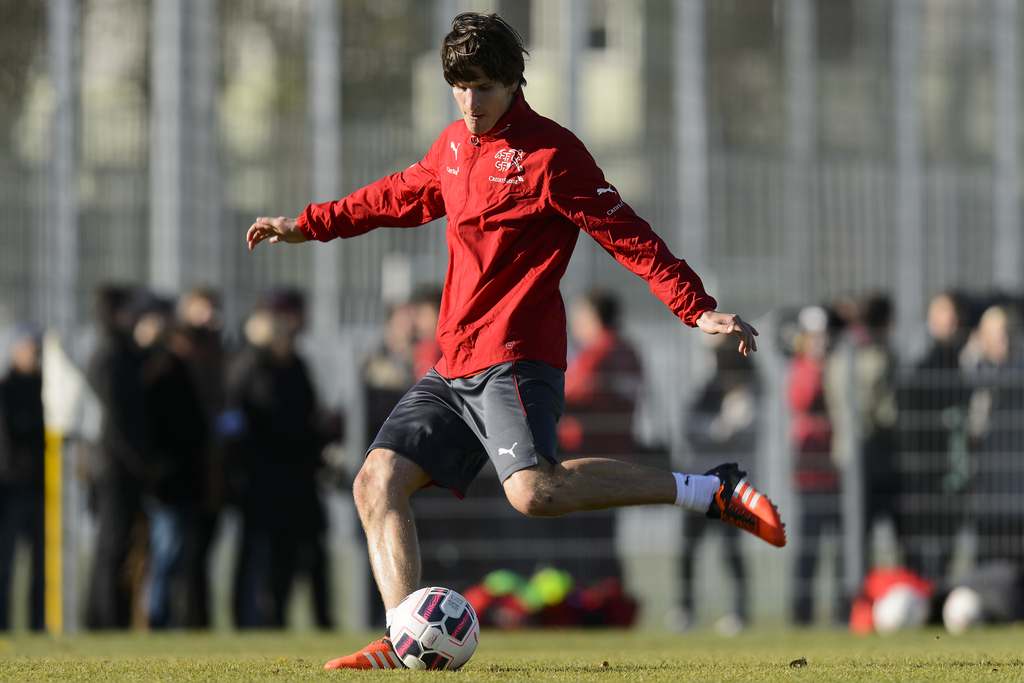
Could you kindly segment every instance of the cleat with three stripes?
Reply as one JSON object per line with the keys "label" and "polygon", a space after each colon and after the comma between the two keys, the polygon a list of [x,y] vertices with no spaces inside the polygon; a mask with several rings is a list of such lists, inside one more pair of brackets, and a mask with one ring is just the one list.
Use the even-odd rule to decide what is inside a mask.
{"label": "cleat with three stripes", "polygon": [[381,669],[402,669],[406,668],[395,651],[389,638],[385,637],[370,644],[358,652],[348,656],[335,659],[328,662],[324,665],[324,669],[360,669],[364,670]]}
{"label": "cleat with three stripes", "polygon": [[716,467],[705,474],[718,476],[722,484],[714,496],[706,516],[715,519],[719,519],[750,533],[775,546],[782,547],[786,545],[785,526],[781,521],[776,507],[768,498],[754,489],[745,478],[746,472],[739,470],[737,463],[726,463]]}

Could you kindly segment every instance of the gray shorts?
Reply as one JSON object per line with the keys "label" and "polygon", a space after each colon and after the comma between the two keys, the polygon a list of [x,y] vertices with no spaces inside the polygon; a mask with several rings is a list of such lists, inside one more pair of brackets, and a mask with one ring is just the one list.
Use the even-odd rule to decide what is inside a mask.
{"label": "gray shorts", "polygon": [[391,450],[419,464],[438,485],[451,489],[461,497],[490,457],[502,482],[516,471],[537,464],[539,454],[555,463],[557,440],[556,424],[564,409],[564,371],[542,362],[518,360],[499,364],[469,378],[445,379],[432,370],[405,395],[389,416],[368,451],[379,448]]}

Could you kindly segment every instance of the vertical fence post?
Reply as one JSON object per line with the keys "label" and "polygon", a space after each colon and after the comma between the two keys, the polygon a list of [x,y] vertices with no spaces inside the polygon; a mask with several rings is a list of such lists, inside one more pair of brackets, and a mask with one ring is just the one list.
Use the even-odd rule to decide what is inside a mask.
{"label": "vertical fence post", "polygon": [[[308,51],[308,83],[307,88],[310,123],[312,168],[312,194],[314,203],[339,199],[341,189],[342,122],[341,109],[341,58],[339,17],[334,0],[313,0],[310,13],[310,37]],[[312,250],[313,267],[312,308],[312,326],[318,349],[328,349],[336,342],[340,318],[340,295],[336,249],[320,248]]]}
{"label": "vertical fence post", "polygon": [[993,270],[995,284],[1008,292],[1016,293],[1021,288],[1021,235],[1019,189],[1018,114],[1017,51],[1017,0],[996,0],[994,16],[994,57],[996,112],[996,134],[994,138],[995,173],[995,224]]}
{"label": "vertical fence post", "polygon": [[[49,69],[55,104],[52,126],[51,191],[50,220],[44,225],[43,252],[39,261],[42,271],[39,280],[42,285],[41,318],[59,334],[70,336],[75,325],[79,267],[78,206],[76,189],[77,137],[77,91],[76,87],[78,4],[75,0],[50,0],[48,7],[48,35]],[[74,592],[65,590],[74,579],[74,556],[68,551],[69,523],[62,511],[62,487],[67,469],[62,449],[64,435],[48,425],[44,466],[45,512],[45,571],[45,626],[52,635],[59,635],[72,625]]]}
{"label": "vertical fence post", "polygon": [[894,180],[896,208],[897,256],[895,261],[898,272],[895,279],[897,286],[896,300],[897,342],[901,346],[912,344],[915,331],[920,330],[924,309],[923,274],[924,246],[922,222],[922,155],[919,95],[918,37],[921,14],[918,0],[898,0],[895,5],[892,38],[893,70],[893,91],[897,176]]}
{"label": "vertical fence post", "polygon": [[[816,4],[808,0],[789,0],[784,4],[782,30],[783,41],[785,105],[785,145],[782,242],[785,250],[786,273],[781,273],[778,281],[791,291],[801,305],[818,303],[822,296],[812,253],[813,235],[811,227],[812,186],[811,181],[817,157],[816,24]],[[769,471],[790,472],[792,467],[790,444],[785,436],[782,451],[787,457],[777,459]],[[786,488],[785,483],[778,479],[768,483],[774,491]],[[844,547],[841,554],[847,558],[854,557],[854,552]],[[775,412],[781,419],[787,414],[783,409]],[[837,586],[837,590],[849,592],[849,586]],[[850,576],[849,567],[843,567],[843,576]],[[794,534],[802,534],[804,530],[797,528]],[[810,590],[806,585],[800,590]]]}
{"label": "vertical fence post", "polygon": [[63,335],[69,335],[76,321],[77,283],[79,269],[76,176],[77,150],[77,91],[76,87],[78,4],[75,0],[50,0],[48,7],[48,35],[49,69],[55,105],[52,126],[52,149],[50,183],[50,219],[44,227],[48,237],[41,242],[45,245],[40,264],[42,271],[39,280],[42,285],[41,318],[49,325],[56,326]]}
{"label": "vertical fence post", "polygon": [[[711,276],[709,268],[710,247],[708,238],[709,222],[709,178],[707,109],[705,95],[705,0],[675,0],[672,10],[673,110],[677,197],[679,253],[697,272],[707,278]],[[694,378],[697,362],[694,356],[702,350],[692,334],[681,332],[679,339],[680,371],[687,385]],[[682,429],[673,429],[669,437],[674,453],[682,451]]]}
{"label": "vertical fence post", "polygon": [[219,287],[225,284],[222,251],[223,238],[217,145],[216,95],[218,2],[214,0],[154,0],[152,14],[150,149],[150,206],[149,283],[154,290],[164,295],[176,295],[188,281],[199,281]]}
{"label": "vertical fence post", "polygon": [[182,157],[183,121],[182,95],[183,81],[183,0],[154,0],[152,8],[150,143],[150,186],[149,281],[154,290],[165,294],[177,292],[182,282],[182,227],[183,161]]}
{"label": "vertical fence post", "polygon": [[857,402],[856,350],[851,339],[842,339],[833,352],[838,360],[829,367],[840,374],[839,384],[843,387],[841,405],[833,411],[834,448],[838,450],[832,454],[839,462],[842,483],[840,504],[842,535],[841,543],[843,558],[843,583],[841,587],[845,598],[851,598],[859,592],[866,567],[867,534],[871,529],[866,528],[864,466],[859,426],[861,418]]}
{"label": "vertical fence post", "polygon": [[709,259],[708,228],[709,219],[707,117],[705,95],[705,56],[704,52],[705,10],[704,0],[676,0],[674,11],[674,73],[673,102],[677,148],[675,156],[677,165],[679,224],[681,248],[687,259],[699,274]]}
{"label": "vertical fence post", "polygon": [[[434,49],[439,52],[443,38],[451,31],[452,20],[462,11],[462,3],[458,0],[435,0],[434,26],[435,34]],[[438,118],[440,126],[436,131],[431,131],[431,135],[437,135],[443,127],[455,120],[461,119],[461,114],[448,86],[441,77],[441,66],[440,59],[436,62],[438,87],[443,91],[439,100],[440,106],[438,112],[433,112]]]}
{"label": "vertical fence post", "polygon": [[183,207],[181,284],[201,283],[222,290],[227,283],[224,253],[224,241],[230,238],[232,249],[236,246],[233,232],[221,229],[223,223],[217,129],[218,37],[219,0],[189,0],[183,19],[184,67],[182,89],[184,96],[181,106],[183,119],[182,159]]}
{"label": "vertical fence post", "polygon": [[581,88],[580,67],[586,39],[585,32],[589,23],[586,16],[587,6],[580,0],[562,0],[560,22],[560,32],[561,44],[559,52],[561,60],[560,66],[562,83],[561,124],[578,135],[580,134],[580,92]]}
{"label": "vertical fence post", "polygon": [[815,5],[808,0],[790,0],[786,3],[784,17],[786,116],[786,167],[783,211],[787,262],[793,270],[787,278],[802,303],[810,303],[820,295],[813,267],[811,229],[811,180],[814,167],[817,136],[815,72]]}
{"label": "vertical fence post", "polygon": [[[335,0],[311,0],[309,11],[309,34],[307,60],[307,99],[312,167],[311,191],[314,203],[339,199],[342,193],[342,142],[343,128],[342,105],[342,6]],[[311,327],[314,380],[329,405],[340,400],[340,383],[341,285],[339,275],[338,244],[319,246],[309,251],[312,260],[311,299]],[[332,594],[342,598],[345,618],[340,626],[352,630],[365,628],[370,622],[366,595],[368,562],[359,555],[359,560],[346,563],[350,572],[344,582],[335,581],[331,583]],[[352,531],[341,527],[332,533],[331,548],[334,567],[353,553],[335,552],[335,538],[347,538]],[[328,497],[326,508],[332,511],[338,495],[332,492]],[[336,577],[340,574],[336,568],[331,574]],[[348,517],[335,518],[339,523]]]}

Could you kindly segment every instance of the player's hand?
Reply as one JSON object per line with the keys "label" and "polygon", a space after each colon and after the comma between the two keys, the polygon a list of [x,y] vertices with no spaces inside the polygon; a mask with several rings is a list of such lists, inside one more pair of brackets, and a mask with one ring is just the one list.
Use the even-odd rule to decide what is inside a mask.
{"label": "player's hand", "polygon": [[301,243],[308,240],[298,226],[298,220],[281,217],[275,218],[259,217],[248,230],[246,239],[250,250],[254,249],[257,244],[266,239],[273,243],[281,242],[292,243]]}
{"label": "player's hand", "polygon": [[706,310],[696,321],[698,328],[708,334],[736,334],[740,340],[738,351],[746,356],[757,350],[755,338],[758,334],[755,328],[741,319],[739,315]]}

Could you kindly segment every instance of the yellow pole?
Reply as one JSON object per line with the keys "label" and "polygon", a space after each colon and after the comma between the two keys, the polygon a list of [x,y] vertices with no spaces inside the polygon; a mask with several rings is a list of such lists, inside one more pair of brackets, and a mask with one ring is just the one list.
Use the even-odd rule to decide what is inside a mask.
{"label": "yellow pole", "polygon": [[63,628],[62,558],[63,554],[62,517],[62,455],[63,437],[61,433],[47,428],[46,433],[46,446],[44,462],[45,504],[45,621],[48,631],[54,635],[61,635]]}

